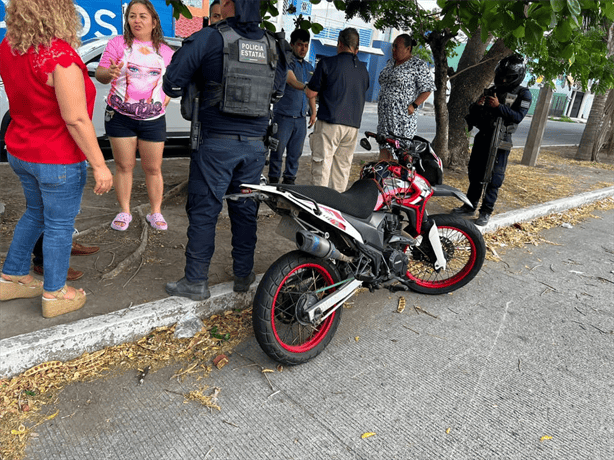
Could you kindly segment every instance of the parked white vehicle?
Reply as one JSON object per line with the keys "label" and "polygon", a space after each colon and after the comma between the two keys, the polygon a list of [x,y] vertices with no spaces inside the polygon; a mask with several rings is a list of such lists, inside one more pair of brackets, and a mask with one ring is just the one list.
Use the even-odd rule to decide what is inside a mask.
{"label": "parked white vehicle", "polygon": [[[93,122],[100,145],[103,150],[109,150],[109,143],[105,133],[104,124],[104,111],[106,106],[105,99],[111,86],[101,84],[93,77],[107,42],[115,36],[104,36],[90,39],[83,42],[78,51],[87,68],[90,76],[96,87],[97,94],[93,116]],[[180,108],[180,99],[171,99],[166,112],[167,139],[166,146],[176,146],[188,150],[190,123],[181,117]],[[10,119],[8,101],[2,80],[0,80],[0,161],[6,161],[6,155],[4,137]],[[175,50],[181,47],[182,38],[165,37],[166,42]]]}

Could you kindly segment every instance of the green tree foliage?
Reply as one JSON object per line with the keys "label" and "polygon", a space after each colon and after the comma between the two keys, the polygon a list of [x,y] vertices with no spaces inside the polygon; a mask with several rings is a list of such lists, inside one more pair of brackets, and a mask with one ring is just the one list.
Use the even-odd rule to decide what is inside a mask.
{"label": "green tree foliage", "polygon": [[[614,63],[608,58],[604,27],[597,27],[605,21],[614,21],[614,2],[610,0],[527,0],[509,1],[487,0],[438,0],[439,11],[424,11],[415,0],[334,0],[334,6],[345,13],[348,18],[358,16],[369,22],[373,21],[377,29],[391,27],[401,30],[411,30],[419,45],[430,47],[435,68],[435,80],[438,90],[435,94],[435,109],[437,124],[436,149],[447,164],[466,162],[468,145],[462,113],[481,91],[488,78],[492,79],[496,62],[515,51],[529,59],[529,69],[533,75],[542,77],[548,83],[562,76],[600,94],[614,87]],[[261,0],[264,27],[275,29],[271,20],[280,14],[275,0]],[[460,41],[466,41],[467,45],[456,71],[448,66],[448,58],[453,56]],[[190,18],[190,13],[180,0],[166,0],[167,4],[172,4],[175,18],[180,14]],[[322,26],[302,16],[297,25],[316,34],[322,30]],[[449,103],[445,103],[445,87],[451,77],[452,89]],[[468,77],[476,67],[480,78]],[[454,159],[456,155],[466,157],[460,161]],[[309,0],[315,5],[322,0]],[[448,106],[453,116],[448,116]]]}
{"label": "green tree foliage", "polygon": [[[462,113],[481,91],[486,75],[491,81],[497,61],[514,51],[528,57],[531,74],[544,78],[547,83],[563,75],[586,88],[593,82],[592,92],[603,92],[614,86],[614,65],[608,57],[604,29],[593,26],[586,34],[586,17],[594,24],[614,19],[614,3],[610,0],[534,0],[511,1],[481,0],[438,0],[439,11],[424,11],[415,0],[394,1],[390,0],[349,0],[346,11],[348,17],[359,16],[368,21],[373,20],[375,27],[382,29],[389,27],[412,31],[418,42],[429,46],[432,50],[435,68],[435,80],[438,90],[435,95],[435,109],[437,124],[436,149],[447,164],[460,164],[467,159],[468,143],[464,134],[465,126]],[[461,40],[466,40],[467,44],[457,70],[449,69],[447,59]],[[438,93],[444,89],[449,78],[452,78],[452,92],[448,104]],[[481,78],[466,78],[477,66],[481,71]],[[463,161],[458,161],[455,157],[463,155]]]}
{"label": "green tree foliage", "polygon": [[166,6],[172,5],[173,11],[173,16],[175,19],[179,19],[179,16],[182,15],[187,18],[191,20],[192,16],[189,10],[186,5],[185,6],[181,0],[166,0]]}

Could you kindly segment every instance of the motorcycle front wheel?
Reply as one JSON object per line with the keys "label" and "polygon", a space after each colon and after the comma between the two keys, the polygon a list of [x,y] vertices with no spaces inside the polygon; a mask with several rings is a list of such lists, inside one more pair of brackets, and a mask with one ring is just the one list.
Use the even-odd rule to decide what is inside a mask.
{"label": "motorcycle front wheel", "polygon": [[287,365],[295,365],[305,363],[320,354],[333,338],[341,318],[342,306],[316,326],[311,324],[306,317],[303,308],[313,304],[333,292],[335,288],[325,289],[338,282],[340,277],[334,265],[299,251],[293,251],[282,256],[267,270],[257,289],[254,300],[252,318],[254,331],[257,341],[265,353],[274,360]]}
{"label": "motorcycle front wheel", "polygon": [[434,265],[436,259],[427,234],[422,235],[421,245],[404,249],[410,260],[406,276],[413,282],[409,287],[416,292],[435,295],[452,292],[466,285],[478,274],[484,262],[486,251],[485,243],[481,234],[474,224],[462,218],[444,214],[431,216],[437,226],[444,255],[446,259],[446,270],[435,270]]}

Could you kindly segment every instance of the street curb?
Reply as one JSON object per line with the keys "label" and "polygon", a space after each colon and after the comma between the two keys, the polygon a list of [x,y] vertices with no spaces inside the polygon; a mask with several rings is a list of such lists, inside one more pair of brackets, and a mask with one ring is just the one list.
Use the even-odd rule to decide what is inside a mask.
{"label": "street curb", "polygon": [[[60,325],[34,332],[0,340],[0,378],[10,377],[40,363],[52,360],[66,361],[77,357],[84,353],[136,340],[156,328],[175,324],[188,314],[192,313],[201,318],[222,311],[249,306],[262,275],[258,275],[249,292],[239,294],[232,291],[232,282],[211,286],[211,298],[203,302],[189,300],[184,298],[172,297],[132,307],[108,314],[76,321],[65,325]],[[492,232],[501,227],[563,211],[609,197],[614,197],[614,186],[595,191],[493,216],[488,225],[479,228],[482,233]]]}
{"label": "street curb", "polygon": [[516,223],[529,221],[540,217],[554,213],[561,212],[610,197],[614,197],[614,186],[573,196],[556,200],[546,203],[504,213],[493,216],[487,225],[483,227],[478,227],[482,233],[486,233],[493,232],[499,228],[509,226]]}
{"label": "street curb", "polygon": [[192,314],[202,318],[222,311],[243,308],[251,303],[257,286],[263,275],[259,275],[247,293],[233,293],[233,282],[217,284],[210,288],[211,297],[205,301],[194,301],[179,297],[171,297],[102,315],[48,328],[38,331],[0,340],[0,378],[10,377],[40,363],[53,360],[65,361],[76,358],[85,352],[92,352],[107,347],[133,341],[146,335],[155,328],[172,325],[178,322],[185,316]]}

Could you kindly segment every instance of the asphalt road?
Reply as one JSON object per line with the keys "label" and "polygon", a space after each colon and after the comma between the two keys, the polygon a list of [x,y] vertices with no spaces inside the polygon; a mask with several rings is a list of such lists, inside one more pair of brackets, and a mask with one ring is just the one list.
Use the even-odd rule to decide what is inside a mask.
{"label": "asphalt road", "polygon": [[[582,123],[567,122],[563,122],[548,120],[545,129],[542,145],[578,145],[586,124]],[[431,142],[436,135],[436,127],[434,115],[430,113],[422,113],[418,119],[418,134]],[[513,135],[514,147],[521,147],[525,145],[531,124],[532,117],[527,117],[519,124],[518,129]],[[360,131],[362,133],[366,130],[375,131],[377,126],[377,115],[376,111],[370,110],[366,110],[363,115]],[[472,134],[476,134],[478,130],[474,129]]]}
{"label": "asphalt road", "polygon": [[[546,125],[541,145],[545,146],[562,145],[579,145],[586,124],[577,122],[561,122],[549,120]],[[423,110],[419,115],[418,122],[418,129],[417,134],[432,142],[436,132],[436,126],[434,114]],[[366,103],[360,129],[359,140],[365,131],[376,131],[377,127],[377,104],[373,103]],[[513,135],[513,141],[514,147],[524,147],[529,133],[532,117],[527,117],[520,123],[517,131]],[[303,150],[303,154],[311,154],[307,138],[306,138]],[[358,144],[355,151],[363,153],[367,152]],[[374,141],[370,141],[374,152],[377,148]],[[472,135],[477,134],[478,130],[474,128]]]}
{"label": "asphalt road", "polygon": [[[261,368],[276,369],[252,337],[239,346],[227,365],[202,381],[171,379],[175,366],[148,375],[143,385],[137,385],[136,372],[93,382],[69,385],[60,393],[57,406],[46,407],[50,414],[60,411],[56,417],[37,427],[27,450],[27,459],[229,459],[540,459],[613,459],[614,455],[614,243],[612,236],[614,211],[608,211],[573,228],[558,227],[542,234],[551,243],[506,251],[503,263],[488,262],[474,281],[452,295],[434,296],[381,291],[356,297],[353,307],[345,310],[335,338],[320,356],[304,365],[263,375]],[[217,399],[222,411],[212,411],[195,402],[186,403],[181,395],[204,384],[222,389]],[[401,295],[407,302],[402,314],[396,309]]]}

